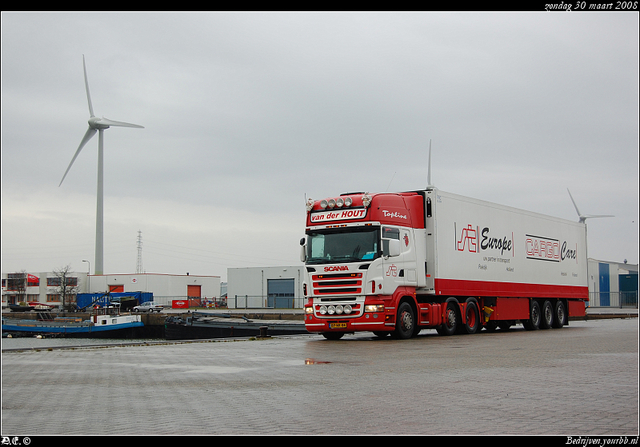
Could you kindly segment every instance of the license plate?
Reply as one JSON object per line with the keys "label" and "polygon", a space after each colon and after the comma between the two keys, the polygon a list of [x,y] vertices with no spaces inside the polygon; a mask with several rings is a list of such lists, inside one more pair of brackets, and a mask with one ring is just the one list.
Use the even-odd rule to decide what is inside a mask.
{"label": "license plate", "polygon": [[347,324],[346,322],[343,322],[339,323],[331,323],[329,324],[329,328],[332,329],[347,328]]}

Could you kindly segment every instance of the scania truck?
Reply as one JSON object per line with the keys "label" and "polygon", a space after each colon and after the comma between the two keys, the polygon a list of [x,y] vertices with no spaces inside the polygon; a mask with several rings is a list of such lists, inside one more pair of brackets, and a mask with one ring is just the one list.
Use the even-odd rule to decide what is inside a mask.
{"label": "scania truck", "polygon": [[470,198],[428,187],[424,190],[395,193],[351,193],[319,200],[308,199],[305,236],[301,241],[301,259],[304,263],[305,326],[309,332],[322,334],[326,339],[340,339],[344,334],[367,331],[381,337],[411,338],[424,329],[435,329],[440,334],[475,333],[481,330],[506,330],[519,323],[529,330],[559,328],[569,323],[569,317],[584,317],[588,300],[586,242],[586,224],[552,217]]}

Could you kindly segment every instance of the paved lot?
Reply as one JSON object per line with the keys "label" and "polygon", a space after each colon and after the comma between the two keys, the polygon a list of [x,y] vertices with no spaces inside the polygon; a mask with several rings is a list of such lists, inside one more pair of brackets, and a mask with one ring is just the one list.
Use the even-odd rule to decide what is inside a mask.
{"label": "paved lot", "polygon": [[508,333],[483,333],[470,336],[440,337],[433,331],[423,331],[417,338],[403,341],[375,339],[367,335],[349,336],[334,342],[312,335],[256,340],[203,342],[103,348],[6,352],[2,354],[2,436],[58,434],[161,435],[239,434],[260,435],[370,434],[569,435],[575,436],[638,435],[638,320],[634,319],[581,321],[559,330],[527,332],[518,327]]}

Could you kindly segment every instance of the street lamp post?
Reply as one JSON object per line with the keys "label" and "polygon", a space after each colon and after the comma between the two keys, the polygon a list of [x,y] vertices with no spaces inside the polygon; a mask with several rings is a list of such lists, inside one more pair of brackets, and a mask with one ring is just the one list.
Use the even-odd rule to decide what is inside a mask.
{"label": "street lamp post", "polygon": [[86,260],[81,261],[84,262],[88,263],[88,267],[87,282],[87,293],[91,293],[90,286],[90,277],[91,265],[90,261]]}

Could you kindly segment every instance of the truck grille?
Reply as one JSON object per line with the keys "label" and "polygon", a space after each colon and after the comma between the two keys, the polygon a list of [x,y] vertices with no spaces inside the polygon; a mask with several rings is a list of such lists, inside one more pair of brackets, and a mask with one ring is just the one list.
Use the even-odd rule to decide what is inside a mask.
{"label": "truck grille", "polygon": [[338,273],[334,274],[326,274],[312,275],[313,287],[314,295],[326,296],[327,295],[360,294],[362,294],[362,273]]}

